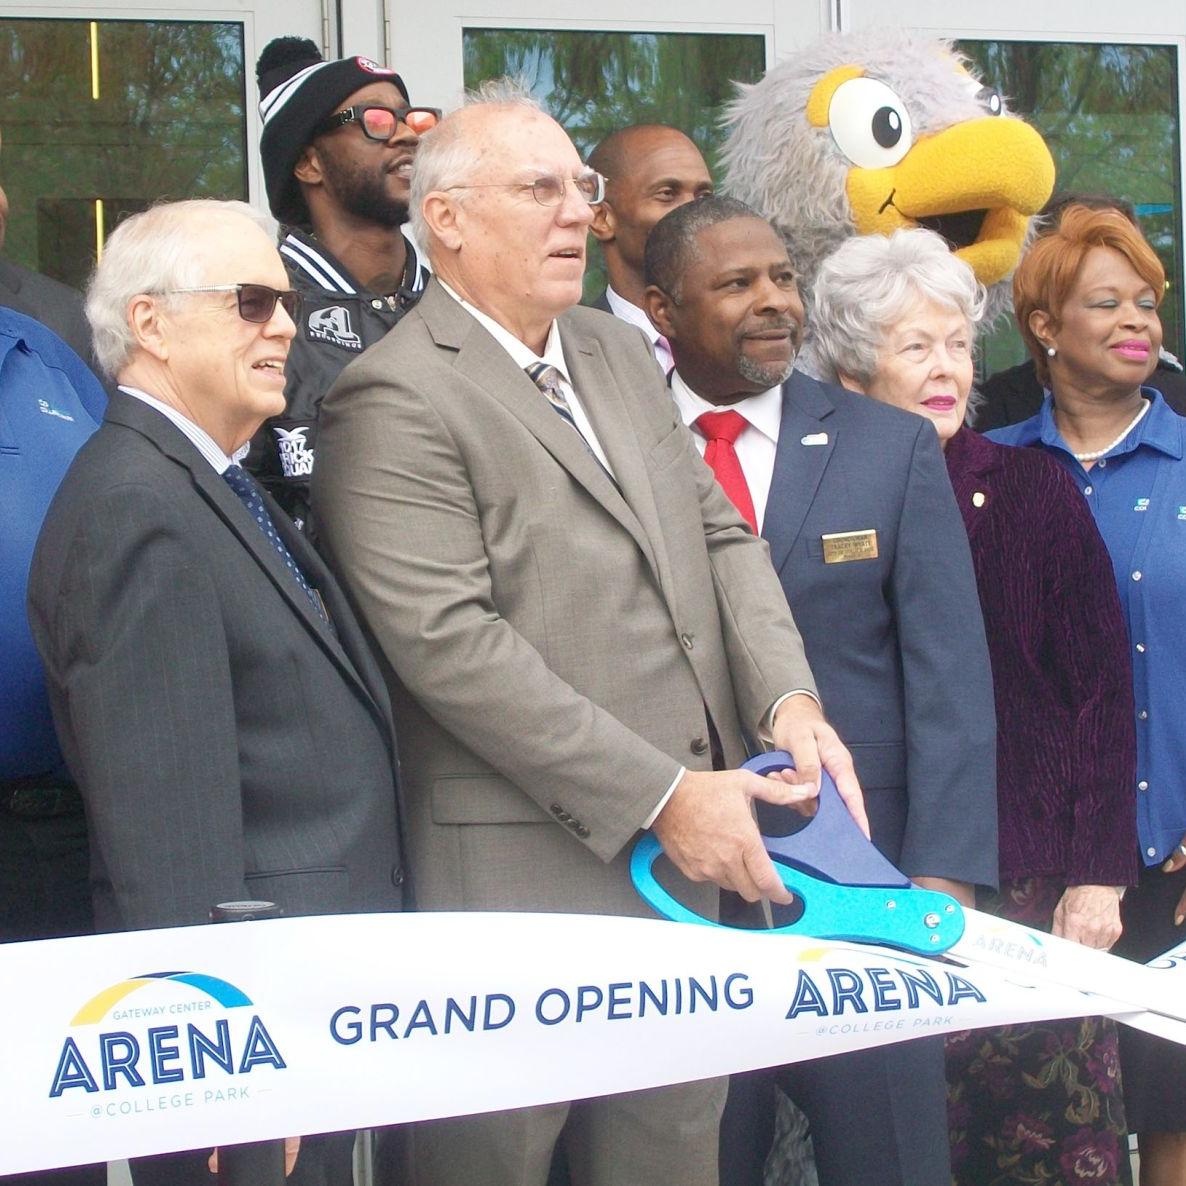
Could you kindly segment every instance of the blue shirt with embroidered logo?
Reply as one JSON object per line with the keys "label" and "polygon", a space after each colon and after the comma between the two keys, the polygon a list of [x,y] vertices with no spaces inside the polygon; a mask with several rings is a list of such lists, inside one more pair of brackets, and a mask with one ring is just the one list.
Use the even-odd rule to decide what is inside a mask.
{"label": "blue shirt with embroidered logo", "polygon": [[1186,834],[1186,706],[1182,693],[1186,669],[1186,464],[1183,460],[1185,420],[1168,407],[1160,393],[1147,386],[1141,392],[1150,402],[1149,410],[1125,438],[1087,470],[1077,461],[1056,426],[1050,394],[1034,418],[985,434],[1001,444],[1042,447],[1067,469],[1084,495],[1109,552],[1128,625],[1132,659],[1138,747],[1137,778],[1138,831],[1143,861],[1150,867],[1166,859]]}
{"label": "blue shirt with embroidered logo", "polygon": [[0,306],[0,657],[0,780],[58,772],[62,763],[44,685],[44,673],[27,622],[26,593],[31,555],[48,507],[76,452],[100,424],[107,395],[93,373],[60,338],[37,321]]}

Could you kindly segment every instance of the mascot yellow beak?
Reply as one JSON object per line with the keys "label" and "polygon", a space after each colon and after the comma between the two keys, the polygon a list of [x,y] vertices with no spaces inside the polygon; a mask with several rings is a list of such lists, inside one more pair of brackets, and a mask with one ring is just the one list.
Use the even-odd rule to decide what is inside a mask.
{"label": "mascot yellow beak", "polygon": [[995,284],[1013,271],[1017,264],[1029,217],[1040,209],[1053,191],[1055,166],[1043,139],[1028,125],[1017,119],[988,116],[951,126],[939,133],[919,139],[896,166],[878,169],[852,168],[847,175],[846,188],[857,233],[888,233],[898,227],[920,225],[942,234],[985,286]]}
{"label": "mascot yellow beak", "polygon": [[[827,134],[849,167],[843,183],[857,234],[888,233],[902,227],[922,226],[940,233],[972,268],[980,282],[989,287],[1005,278],[1017,265],[1029,217],[1040,209],[1052,192],[1055,176],[1054,162],[1041,136],[1023,121],[1003,115],[1001,98],[988,87],[975,93],[985,115],[964,120],[939,131],[915,136],[909,107],[892,87],[854,64],[837,67],[822,78],[813,89],[805,113],[809,124]],[[967,75],[968,86],[979,85]]]}

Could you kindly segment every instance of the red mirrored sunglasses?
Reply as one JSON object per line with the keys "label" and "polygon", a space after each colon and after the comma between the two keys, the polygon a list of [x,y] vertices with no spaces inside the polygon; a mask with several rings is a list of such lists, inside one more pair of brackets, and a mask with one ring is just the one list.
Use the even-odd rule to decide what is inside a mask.
{"label": "red mirrored sunglasses", "polygon": [[393,108],[376,104],[359,104],[329,116],[318,129],[319,134],[352,123],[357,123],[367,138],[378,141],[386,141],[393,136],[399,123],[404,123],[415,135],[423,135],[437,125],[443,115],[440,109],[429,107],[407,107]]}

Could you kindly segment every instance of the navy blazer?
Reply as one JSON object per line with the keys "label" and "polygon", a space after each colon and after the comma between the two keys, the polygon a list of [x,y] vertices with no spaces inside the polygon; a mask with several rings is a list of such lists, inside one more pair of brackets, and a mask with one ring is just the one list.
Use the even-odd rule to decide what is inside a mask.
{"label": "navy blazer", "polygon": [[[877,845],[910,876],[945,876],[985,886],[997,883],[997,819],[995,795],[995,720],[989,659],[968,542],[932,425],[926,419],[795,372],[784,386],[781,429],[762,533],[799,627],[828,718],[852,751]],[[827,563],[822,536],[853,531],[876,533],[877,557]]]}

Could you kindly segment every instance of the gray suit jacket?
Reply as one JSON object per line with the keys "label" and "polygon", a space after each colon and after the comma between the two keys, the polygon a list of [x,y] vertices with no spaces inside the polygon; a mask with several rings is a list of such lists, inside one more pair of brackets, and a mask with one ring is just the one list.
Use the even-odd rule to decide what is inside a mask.
{"label": "gray suit jacket", "polygon": [[244,505],[181,432],[160,413],[126,394],[114,393],[103,425],[80,451],[50,507],[35,554],[29,588],[31,626],[45,665],[55,721],[67,762],[84,795],[90,828],[96,915],[101,930],[202,923],[214,902],[258,898],[275,901],[290,915],[398,908],[402,878],[390,712],[384,685],[343,595],[312,549],[273,503],[268,507],[290,551],[326,604],[337,634],[326,627]]}
{"label": "gray suit jacket", "polygon": [[[830,718],[850,748],[865,796],[875,843],[910,876],[941,876],[987,885],[997,884],[997,818],[995,792],[995,715],[989,658],[968,542],[933,429],[926,420],[795,371],[785,385],[779,442],[763,527],[780,580],[802,630],[808,656]],[[853,531],[876,531],[877,558],[825,563],[822,535]]]}
{"label": "gray suit jacket", "polygon": [[[705,705],[717,725],[729,764],[738,764],[772,701],[785,691],[813,685],[764,544],[749,533],[713,479],[674,412],[642,334],[603,313],[574,307],[559,319],[570,374],[616,475],[617,486],[501,346],[434,281],[420,302],[382,341],[349,366],[324,401],[312,500],[324,544],[379,645],[401,721],[401,753],[419,901],[433,908],[525,908],[646,914],[630,887],[625,848],[683,766],[709,769]],[[716,891],[698,885],[693,899],[708,909]]]}

